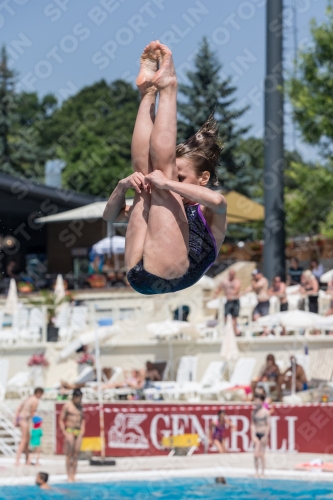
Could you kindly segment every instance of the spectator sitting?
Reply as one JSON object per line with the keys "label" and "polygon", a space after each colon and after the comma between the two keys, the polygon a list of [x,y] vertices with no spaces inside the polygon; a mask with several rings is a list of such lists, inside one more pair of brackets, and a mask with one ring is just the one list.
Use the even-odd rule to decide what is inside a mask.
{"label": "spectator sitting", "polygon": [[324,273],[324,269],[322,264],[320,264],[316,258],[310,260],[310,269],[312,273],[315,277],[317,279],[318,283],[320,282],[320,278]]}
{"label": "spectator sitting", "polygon": [[269,307],[270,307],[268,291],[269,285],[268,281],[258,269],[255,269],[252,273],[252,283],[243,293],[253,292],[257,295],[258,303],[253,311],[253,321],[255,321],[261,317],[269,314]]}
{"label": "spectator sitting", "polygon": [[98,274],[102,274],[103,264],[103,260],[99,255],[95,255],[95,256],[92,262],[89,263],[88,272],[89,275]]}
{"label": "spectator sitting", "polygon": [[299,285],[301,282],[301,277],[303,272],[303,268],[299,266],[299,262],[298,258],[294,257],[292,258],[291,259],[291,266],[288,271],[287,285],[289,286],[294,285]]}
{"label": "spectator sitting", "polygon": [[124,276],[123,273],[119,272],[118,272],[114,275],[113,279],[110,280],[110,286],[113,288],[121,288],[127,286],[124,280]]}
{"label": "spectator sitting", "polygon": [[253,397],[256,390],[257,386],[259,382],[274,382],[276,385],[279,401],[281,398],[281,391],[280,370],[276,363],[275,358],[273,354],[268,354],[266,358],[266,365],[262,369],[258,377],[253,380],[251,384],[252,391]]}
{"label": "spectator sitting", "polygon": [[317,280],[310,270],[302,272],[301,283],[301,294],[308,297],[309,311],[314,313],[318,313],[318,296],[319,284]]}
{"label": "spectator sitting", "polygon": [[129,372],[126,372],[125,375],[124,382],[120,382],[107,383],[102,385],[102,389],[115,388],[124,388],[126,387],[136,389],[143,389],[145,381],[145,376],[146,372],[143,370],[134,369]]}
{"label": "spectator sitting", "polygon": [[234,269],[231,269],[228,275],[228,279],[220,281],[221,282],[215,291],[214,296],[216,298],[222,289],[227,299],[224,307],[225,323],[227,320],[227,316],[231,315],[232,319],[233,327],[235,335],[240,335],[237,325],[237,318],[239,315],[240,307],[240,303],[239,301],[241,284],[240,280],[236,278],[236,273]]}
{"label": "spectator sitting", "polygon": [[159,372],[150,361],[147,361],[146,364],[145,378],[146,382],[148,380],[152,382],[153,382],[161,381],[161,376]]}
{"label": "spectator sitting", "polygon": [[282,388],[292,391],[292,387],[293,371],[295,374],[295,388],[296,392],[302,391],[307,389],[308,384],[305,372],[302,366],[297,363],[295,356],[291,356],[290,359],[291,364],[289,368],[282,374],[281,378]]}
{"label": "spectator sitting", "polygon": [[112,263],[112,259],[109,257],[107,257],[104,262],[102,268],[102,272],[107,275],[108,275],[114,271],[114,267]]}

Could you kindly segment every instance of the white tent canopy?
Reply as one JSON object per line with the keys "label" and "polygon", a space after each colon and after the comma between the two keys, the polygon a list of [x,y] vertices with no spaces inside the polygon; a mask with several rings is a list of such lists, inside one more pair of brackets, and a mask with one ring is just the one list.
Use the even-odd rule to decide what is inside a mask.
{"label": "white tent canopy", "polygon": [[[41,223],[47,223],[67,221],[78,220],[99,219],[103,217],[103,213],[107,202],[103,201],[101,202],[97,202],[60,213],[35,219],[36,222]],[[133,199],[126,199],[126,204],[130,206],[133,204]]]}
{"label": "white tent canopy", "polygon": [[117,254],[124,254],[125,250],[125,237],[119,236],[113,236],[111,237],[107,237],[101,240],[92,246],[93,252],[99,255],[108,254],[106,253]]}

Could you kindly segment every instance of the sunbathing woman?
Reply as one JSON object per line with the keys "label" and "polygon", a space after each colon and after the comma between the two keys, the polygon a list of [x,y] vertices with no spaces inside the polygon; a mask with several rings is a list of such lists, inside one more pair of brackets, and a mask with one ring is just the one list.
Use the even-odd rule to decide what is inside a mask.
{"label": "sunbathing woman", "polygon": [[[141,101],[136,120],[132,141],[132,161],[135,172],[118,183],[105,208],[104,219],[113,222],[129,219],[126,237],[125,259],[128,281],[134,289],[143,294],[153,294],[173,292],[187,288],[197,282],[216,259],[218,250],[224,240],[226,229],[226,202],[222,195],[209,189],[207,184],[216,182],[216,167],[221,151],[218,141],[217,125],[212,116],[193,137],[176,147],[177,119],[177,81],[171,51],[159,42],[151,42],[142,53],[140,72],[137,79],[137,85],[141,94]],[[126,207],[125,194],[129,187],[136,190],[133,207]],[[159,91],[158,111],[155,118],[156,96]]]}

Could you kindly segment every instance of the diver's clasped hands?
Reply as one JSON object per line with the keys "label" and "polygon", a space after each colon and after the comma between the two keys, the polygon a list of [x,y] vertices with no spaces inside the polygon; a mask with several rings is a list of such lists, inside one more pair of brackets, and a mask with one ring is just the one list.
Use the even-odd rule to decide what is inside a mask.
{"label": "diver's clasped hands", "polygon": [[149,174],[145,176],[140,172],[136,172],[118,182],[124,190],[133,189],[139,194],[143,191],[150,194],[152,185],[160,189],[168,189],[168,183],[169,179],[164,175],[162,171],[158,170],[155,170]]}

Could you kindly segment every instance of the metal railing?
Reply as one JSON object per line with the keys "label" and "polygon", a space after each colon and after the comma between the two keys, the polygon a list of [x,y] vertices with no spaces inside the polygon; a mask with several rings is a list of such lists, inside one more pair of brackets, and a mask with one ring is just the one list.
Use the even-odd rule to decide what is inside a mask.
{"label": "metal railing", "polygon": [[15,427],[13,423],[14,413],[4,402],[0,402],[0,452],[6,456],[11,457],[15,456],[18,444],[20,440],[20,433],[19,429]]}

